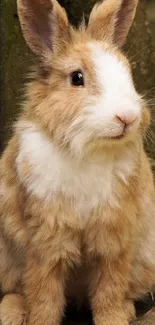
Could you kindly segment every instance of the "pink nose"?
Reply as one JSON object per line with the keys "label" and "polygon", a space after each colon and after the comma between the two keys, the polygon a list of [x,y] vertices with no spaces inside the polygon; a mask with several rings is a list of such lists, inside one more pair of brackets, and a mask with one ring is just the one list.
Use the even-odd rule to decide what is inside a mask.
{"label": "pink nose", "polygon": [[121,115],[122,116],[116,115],[117,120],[121,121],[121,123],[128,125],[132,123],[136,120],[136,117],[132,115],[125,116]]}

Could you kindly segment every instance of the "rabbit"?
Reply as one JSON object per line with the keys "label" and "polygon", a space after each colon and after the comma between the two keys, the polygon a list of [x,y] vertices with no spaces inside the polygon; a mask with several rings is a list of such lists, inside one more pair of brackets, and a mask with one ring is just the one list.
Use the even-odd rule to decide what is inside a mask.
{"label": "rabbit", "polygon": [[95,325],[127,325],[135,317],[134,300],[142,297],[153,288],[155,280],[155,195],[152,170],[143,145],[151,117],[144,97],[137,92],[133,81],[130,63],[121,49],[125,41],[136,12],[138,0],[105,0],[96,4],[91,13],[87,27],[84,22],[76,29],[70,25],[65,11],[56,0],[17,0],[18,13],[23,34],[28,45],[38,58],[37,65],[26,88],[25,98],[20,115],[15,123],[12,137],[2,155],[0,163],[0,280],[3,297],[0,306],[1,325],[61,325],[67,302],[72,299],[78,303],[87,301],[91,308]]}

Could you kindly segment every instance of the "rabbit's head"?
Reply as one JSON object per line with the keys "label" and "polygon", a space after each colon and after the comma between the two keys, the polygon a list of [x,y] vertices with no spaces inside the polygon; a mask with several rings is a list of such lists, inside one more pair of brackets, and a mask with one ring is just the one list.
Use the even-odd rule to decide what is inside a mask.
{"label": "rabbit's head", "polygon": [[38,55],[40,60],[38,78],[31,84],[29,92],[31,96],[28,109],[29,115],[34,118],[55,142],[78,156],[91,149],[103,148],[109,146],[116,147],[135,140],[137,134],[141,133],[145,111],[142,99],[135,89],[133,81],[129,62],[120,49],[124,43],[130,27],[134,18],[138,0],[105,0],[95,6],[92,10],[87,27],[83,22],[77,30],[69,24],[65,10],[60,6],[56,0],[18,0],[18,11],[24,36],[31,49]]}

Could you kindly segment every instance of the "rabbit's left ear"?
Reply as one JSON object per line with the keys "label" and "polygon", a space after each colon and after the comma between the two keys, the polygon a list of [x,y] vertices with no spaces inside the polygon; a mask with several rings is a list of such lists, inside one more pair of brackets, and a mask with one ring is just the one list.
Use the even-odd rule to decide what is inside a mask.
{"label": "rabbit's left ear", "polygon": [[138,0],[102,0],[102,3],[96,4],[91,13],[88,26],[88,29],[93,37],[98,40],[104,40],[114,44],[120,47],[124,44],[128,33],[134,18],[138,2]]}
{"label": "rabbit's left ear", "polygon": [[17,4],[19,17],[23,33],[27,43],[32,50],[33,51],[40,56],[46,56],[46,54],[49,50],[56,51],[58,47],[66,43],[70,40],[70,29],[68,19],[65,11],[59,4],[56,0],[17,0]]}

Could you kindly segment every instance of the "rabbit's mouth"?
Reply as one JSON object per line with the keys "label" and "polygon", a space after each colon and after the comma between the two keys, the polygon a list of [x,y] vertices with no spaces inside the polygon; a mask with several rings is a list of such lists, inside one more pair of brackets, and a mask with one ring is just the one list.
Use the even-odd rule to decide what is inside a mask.
{"label": "rabbit's mouth", "polygon": [[132,126],[125,126],[123,130],[117,135],[113,135],[105,136],[101,139],[103,140],[116,141],[114,142],[118,141],[130,139],[135,136],[135,134],[138,130],[139,123],[138,125],[138,123],[134,123],[136,124]]}
{"label": "rabbit's mouth", "polygon": [[112,140],[120,140],[124,138],[125,136],[124,132],[120,135],[107,137],[106,139],[109,140],[107,139]]}
{"label": "rabbit's mouth", "polygon": [[99,136],[97,139],[97,140],[102,141],[111,141],[109,140],[114,141],[118,141],[125,138],[127,134],[123,131],[121,134],[115,135],[103,136]]}
{"label": "rabbit's mouth", "polygon": [[92,142],[97,144],[101,146],[113,144],[122,144],[128,142],[126,141],[131,141],[135,134],[134,132],[127,132],[124,130],[121,134],[115,135],[104,136],[100,136],[95,139],[92,140]]}

